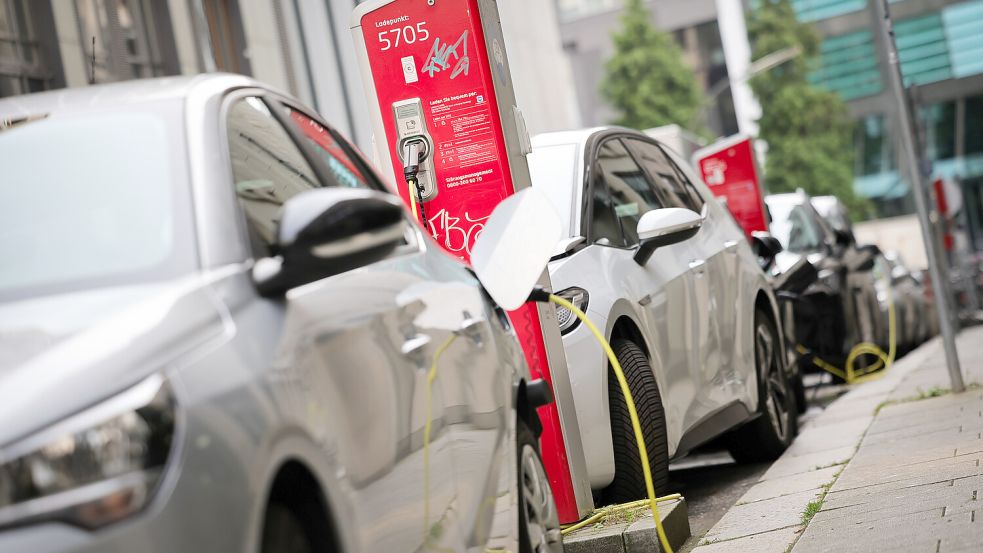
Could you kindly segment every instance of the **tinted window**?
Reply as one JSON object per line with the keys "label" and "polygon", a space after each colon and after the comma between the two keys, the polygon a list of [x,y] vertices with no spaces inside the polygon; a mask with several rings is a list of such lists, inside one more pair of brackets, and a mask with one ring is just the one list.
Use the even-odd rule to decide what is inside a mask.
{"label": "tinted window", "polygon": [[621,141],[616,139],[612,139],[605,142],[598,151],[597,165],[599,176],[607,186],[607,190],[614,215],[620,224],[626,245],[637,245],[637,224],[642,215],[649,211],[663,207],[661,202],[655,193],[643,170],[636,164]]}
{"label": "tinted window", "polygon": [[692,186],[676,167],[666,154],[655,144],[638,140],[631,140],[632,147],[636,152],[640,161],[654,180],[667,199],[671,207],[681,207],[700,212],[703,204],[702,200],[698,195],[694,198],[691,194],[690,190]]}
{"label": "tinted window", "polygon": [[3,195],[0,211],[0,298],[18,298],[173,277],[193,270],[195,256],[190,221],[190,192],[187,182],[180,102],[147,103],[130,106],[121,105],[108,112],[59,113],[9,121],[6,128],[0,127],[0,189]]}
{"label": "tinted window", "polygon": [[236,192],[245,214],[254,254],[258,256],[267,256],[272,252],[282,204],[293,196],[321,186],[311,168],[294,142],[260,99],[251,97],[236,102],[229,111],[227,125],[230,155]]}
{"label": "tinted window", "polygon": [[350,154],[351,146],[346,143],[342,144],[343,139],[307,115],[287,107],[287,112],[291,120],[313,148],[314,152],[323,162],[336,182],[326,184],[344,187],[357,188],[371,188],[369,181],[359,168],[358,164]]}

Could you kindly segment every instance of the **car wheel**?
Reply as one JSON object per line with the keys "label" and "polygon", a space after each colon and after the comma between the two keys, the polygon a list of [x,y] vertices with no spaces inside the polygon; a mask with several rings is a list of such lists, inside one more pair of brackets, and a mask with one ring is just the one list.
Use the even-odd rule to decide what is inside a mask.
{"label": "car wheel", "polygon": [[[649,362],[645,354],[637,344],[627,340],[613,340],[612,346],[628,383],[641,425],[656,494],[664,493],[668,482],[668,448],[665,415],[659,390]],[[608,389],[615,470],[614,480],[604,491],[604,503],[620,503],[647,498],[647,492],[642,465],[627,405],[618,381],[611,368],[609,371]]]}
{"label": "car wheel", "polygon": [[797,425],[794,392],[783,366],[782,356],[778,349],[780,343],[774,323],[763,311],[757,310],[755,316],[754,341],[759,397],[758,416],[729,435],[727,440],[730,453],[739,462],[758,462],[774,460],[787,449],[797,432]]}
{"label": "car wheel", "polygon": [[528,425],[519,418],[517,426],[517,469],[520,498],[519,519],[519,535],[520,553],[562,553],[563,547],[558,514],[552,492],[539,451],[538,443]]}
{"label": "car wheel", "polygon": [[314,549],[311,543],[310,537],[304,529],[300,521],[294,512],[285,506],[278,503],[272,503],[267,507],[262,538],[261,553],[313,553]]}

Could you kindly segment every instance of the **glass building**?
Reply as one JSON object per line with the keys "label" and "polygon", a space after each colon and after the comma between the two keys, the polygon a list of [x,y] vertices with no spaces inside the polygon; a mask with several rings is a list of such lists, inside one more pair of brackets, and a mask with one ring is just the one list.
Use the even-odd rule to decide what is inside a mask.
{"label": "glass building", "polygon": [[[922,143],[931,166],[932,176],[949,179],[963,186],[968,216],[978,230],[983,213],[983,74],[983,0],[894,0],[890,4],[904,81],[910,88],[918,116]],[[857,191],[874,201],[881,216],[908,214],[913,210],[910,185],[897,171],[903,155],[897,133],[897,117],[887,88],[885,55],[877,39],[872,0],[792,0],[800,20],[814,23],[823,37],[820,61],[810,77],[813,83],[839,93],[847,102],[856,121],[855,141],[856,145],[855,184]]]}

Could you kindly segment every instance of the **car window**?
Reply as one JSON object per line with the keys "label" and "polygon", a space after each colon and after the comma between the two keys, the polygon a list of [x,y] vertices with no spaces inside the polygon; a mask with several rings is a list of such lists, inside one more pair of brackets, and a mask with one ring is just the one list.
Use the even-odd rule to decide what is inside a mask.
{"label": "car window", "polygon": [[772,233],[782,244],[786,250],[797,253],[819,250],[822,244],[823,235],[820,229],[815,223],[805,207],[800,204],[788,205],[769,206],[773,219],[771,226]]}
{"label": "car window", "polygon": [[702,209],[703,203],[698,193],[694,198],[691,194],[692,185],[659,146],[652,143],[635,139],[630,139],[631,146],[636,152],[640,161],[668,201],[669,207],[680,207],[690,209],[699,213]]}
{"label": "car window", "polygon": [[637,224],[643,214],[649,211],[663,207],[662,203],[656,194],[644,172],[631,156],[620,139],[608,139],[599,149],[597,163],[599,177],[605,184],[614,216],[620,225],[625,245],[632,246],[638,243]]}
{"label": "car window", "polygon": [[227,129],[235,190],[244,213],[254,256],[267,256],[273,253],[281,206],[290,198],[303,192],[322,186],[313,170],[287,132],[276,119],[263,101],[255,97],[249,97],[236,102],[228,112]]}
{"label": "car window", "polygon": [[316,155],[322,160],[332,176],[338,182],[329,184],[343,187],[356,188],[376,188],[364,174],[355,160],[349,153],[353,148],[339,136],[304,113],[287,106],[285,109],[291,120],[312,147]]}

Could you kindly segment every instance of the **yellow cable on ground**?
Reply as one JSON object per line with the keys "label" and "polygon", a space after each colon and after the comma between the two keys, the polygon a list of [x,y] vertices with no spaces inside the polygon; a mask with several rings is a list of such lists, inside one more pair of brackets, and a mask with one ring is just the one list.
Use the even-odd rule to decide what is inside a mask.
{"label": "yellow cable on ground", "polygon": [[555,304],[567,309],[576,316],[584,323],[604,349],[617,378],[626,402],[633,428],[641,460],[648,498],[648,503],[652,512],[658,534],[663,550],[667,553],[672,553],[672,549],[668,542],[658,511],[656,496],[643,435],[633,399],[625,376],[614,352],[610,345],[603,335],[579,308],[570,302],[551,293],[548,299]]}
{"label": "yellow cable on ground", "polygon": [[[896,314],[893,293],[889,285],[888,289],[889,335],[889,350],[886,354],[878,345],[868,342],[859,343],[851,349],[846,360],[844,368],[840,368],[816,356],[812,358],[814,364],[824,370],[842,379],[849,384],[865,382],[879,378],[892,366],[896,356]],[[877,357],[879,363],[869,367],[858,370],[853,367],[857,359],[863,355],[871,355]],[[806,354],[810,351],[800,344],[796,349],[801,354]],[[880,371],[883,366],[884,371]]]}
{"label": "yellow cable on ground", "polygon": [[[648,498],[643,500],[610,506],[596,510],[594,514],[587,518],[576,523],[567,525],[561,530],[561,534],[565,535],[602,519],[615,513],[645,506],[649,503]],[[678,493],[668,495],[656,498],[656,503],[661,502],[677,500],[683,497]]]}

